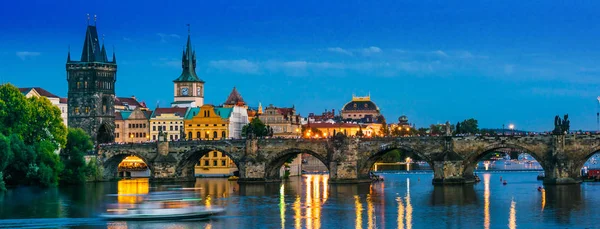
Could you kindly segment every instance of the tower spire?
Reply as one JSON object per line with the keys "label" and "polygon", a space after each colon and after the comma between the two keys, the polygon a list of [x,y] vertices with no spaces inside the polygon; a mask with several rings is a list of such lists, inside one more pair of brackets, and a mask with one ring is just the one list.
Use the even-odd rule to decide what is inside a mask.
{"label": "tower spire", "polygon": [[87,25],[89,26],[90,19],[90,15],[88,12],[87,17]]}
{"label": "tower spire", "polygon": [[113,46],[113,51],[112,62],[115,63],[116,63],[116,57],[114,45]]}
{"label": "tower spire", "polygon": [[70,59],[70,44],[68,47],[68,53],[67,62],[68,62],[72,61]]}
{"label": "tower spire", "polygon": [[97,15],[94,15],[94,26],[96,26],[97,20]]}

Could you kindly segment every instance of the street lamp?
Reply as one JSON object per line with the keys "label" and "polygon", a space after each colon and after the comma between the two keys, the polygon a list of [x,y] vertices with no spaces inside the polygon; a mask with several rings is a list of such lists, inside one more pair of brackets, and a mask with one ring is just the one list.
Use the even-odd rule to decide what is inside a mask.
{"label": "street lamp", "polygon": [[134,134],[132,133],[130,133],[130,137],[132,144],[133,142]]}
{"label": "street lamp", "polygon": [[514,124],[509,124],[509,128],[511,131],[511,135],[514,135]]}

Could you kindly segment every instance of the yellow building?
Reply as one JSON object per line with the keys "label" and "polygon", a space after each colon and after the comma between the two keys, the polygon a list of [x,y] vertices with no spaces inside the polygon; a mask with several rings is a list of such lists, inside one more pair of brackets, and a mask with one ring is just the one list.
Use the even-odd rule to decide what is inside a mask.
{"label": "yellow building", "polygon": [[115,112],[115,142],[122,143],[129,143],[144,142],[150,140],[150,131],[149,118],[151,114],[150,111],[144,111],[141,107],[137,107],[132,111],[119,111]]}
{"label": "yellow building", "polygon": [[161,132],[165,134],[168,141],[172,141],[181,139],[185,139],[184,124],[184,118],[188,108],[181,108],[175,107],[177,108],[156,108],[152,113],[149,120],[150,126],[150,131],[151,140],[158,140],[158,136]]}
{"label": "yellow building", "polygon": [[[216,107],[212,105],[207,104],[200,107],[190,108],[186,114],[184,123],[187,134],[188,140],[219,140],[229,138],[229,121],[233,108]],[[224,153],[216,151],[212,151],[202,157],[196,167],[196,175],[203,176],[225,176],[230,175],[237,169],[234,163]]]}
{"label": "yellow building", "polygon": [[200,107],[190,108],[185,117],[185,130],[187,133],[187,139],[192,140],[217,140],[229,138],[229,119],[232,109],[232,108],[217,107],[207,104]]}
{"label": "yellow building", "polygon": [[343,120],[348,120],[357,121],[362,123],[366,123],[379,122],[380,116],[381,116],[380,111],[377,105],[372,101],[371,102],[370,96],[358,97],[353,95],[352,100],[344,105],[341,111],[341,115]]}
{"label": "yellow building", "polygon": [[[361,126],[359,124],[351,123],[311,123],[303,126],[306,131],[303,132],[304,137],[314,138],[318,138],[334,136],[338,133],[342,133],[348,136],[356,136],[357,132],[361,130]],[[314,128],[318,130],[325,136],[317,136],[317,134],[307,131]],[[365,132],[363,129],[363,134]]]}

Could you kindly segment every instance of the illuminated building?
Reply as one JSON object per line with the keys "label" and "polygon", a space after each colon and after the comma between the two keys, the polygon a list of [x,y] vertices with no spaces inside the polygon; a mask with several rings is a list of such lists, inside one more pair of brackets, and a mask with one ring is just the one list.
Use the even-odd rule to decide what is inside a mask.
{"label": "illuminated building", "polygon": [[284,137],[288,138],[293,137],[298,137],[301,135],[301,131],[300,116],[296,114],[295,107],[287,108],[281,108],[275,107],[271,104],[264,110],[263,114],[258,116],[261,121],[266,125],[273,129],[273,137]]}
{"label": "illuminated building", "polygon": [[177,140],[185,138],[184,133],[184,117],[188,109],[186,108],[156,108],[152,113],[149,120],[150,126],[149,132],[152,140],[158,140],[158,134],[162,132],[165,136],[165,139],[169,141]]}
{"label": "illuminated building", "polygon": [[[234,109],[246,111],[244,107],[239,106],[235,106],[227,108],[223,107],[216,107],[209,104],[202,105],[204,106],[189,109],[185,117],[185,130],[187,133],[188,140],[219,140],[229,138],[231,114]],[[216,176],[229,175],[235,171],[236,167],[229,157],[222,152],[212,151],[201,157],[195,168],[195,174],[203,176]],[[247,117],[245,119],[247,123]]]}
{"label": "illuminated building", "polygon": [[351,101],[345,104],[342,109],[341,114],[343,120],[348,121],[354,121],[362,123],[379,123],[382,116],[379,109],[375,103],[370,100],[370,96],[361,97],[353,96]]}
{"label": "illuminated building", "polygon": [[150,140],[150,126],[149,119],[152,111],[144,111],[141,107],[137,107],[132,111],[127,110],[119,111],[115,111],[115,142],[123,143],[127,143],[142,142]]}
{"label": "illuminated building", "polygon": [[248,111],[248,107],[244,101],[242,97],[235,87],[234,87],[232,91],[223,105],[224,108],[232,108],[231,113],[229,117],[228,116],[229,126],[228,124],[229,130],[228,137],[231,138],[237,138],[235,139],[241,138],[242,132],[243,127],[250,122]]}
{"label": "illuminated building", "polygon": [[317,138],[324,137],[328,137],[336,135],[338,133],[342,133],[348,136],[356,136],[357,132],[361,129],[361,125],[354,123],[310,123],[303,126],[305,130],[313,129],[313,128],[318,130],[326,136],[317,136],[313,133],[307,133],[306,131],[303,133],[304,137]]}

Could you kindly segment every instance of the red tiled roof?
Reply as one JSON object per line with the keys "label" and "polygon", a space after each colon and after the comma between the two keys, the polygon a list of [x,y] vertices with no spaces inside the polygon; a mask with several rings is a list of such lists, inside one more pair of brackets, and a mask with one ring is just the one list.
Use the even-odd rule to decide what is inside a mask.
{"label": "red tiled roof", "polygon": [[32,87],[28,88],[19,88],[20,92],[24,94],[28,93],[29,91],[33,89],[41,96],[47,97],[50,98],[59,98],[59,97],[55,95],[40,87]]}
{"label": "red tiled roof", "polygon": [[361,125],[353,123],[333,123],[335,124],[329,123],[311,123],[309,124],[303,125],[307,127],[310,126],[311,128],[315,127],[313,128],[357,128]]}
{"label": "red tiled roof", "polygon": [[278,113],[282,115],[291,115],[289,114],[293,115],[295,110],[294,108],[277,108]]}
{"label": "red tiled roof", "polygon": [[59,103],[63,103],[64,104],[68,103],[68,98],[60,98],[59,101]]}
{"label": "red tiled roof", "polygon": [[160,116],[162,114],[174,114],[181,117],[184,117],[186,113],[187,109],[188,108],[181,108],[175,107],[177,108],[156,108],[152,114],[151,118],[152,117]]}
{"label": "red tiled roof", "polygon": [[227,105],[245,105],[245,103],[242,97],[235,87],[234,87],[232,91],[228,97],[224,104]]}
{"label": "red tiled roof", "polygon": [[115,97],[115,105],[122,106],[124,106],[126,102],[127,105],[139,107],[146,108],[146,104],[144,102],[140,103],[135,97]]}

